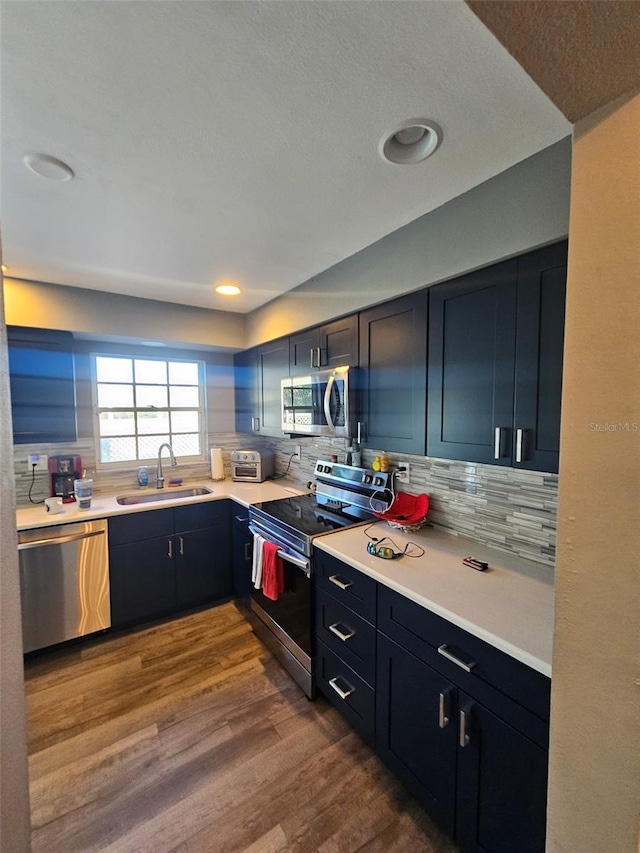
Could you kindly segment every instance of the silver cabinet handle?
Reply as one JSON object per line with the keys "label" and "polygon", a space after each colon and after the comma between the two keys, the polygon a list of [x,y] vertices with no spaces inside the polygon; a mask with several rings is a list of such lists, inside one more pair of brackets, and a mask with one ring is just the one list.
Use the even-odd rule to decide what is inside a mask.
{"label": "silver cabinet handle", "polygon": [[313,368],[317,365],[314,364],[314,356],[315,350],[314,348],[310,348],[310,367]]}
{"label": "silver cabinet handle", "polygon": [[317,354],[317,363],[316,365],[318,368],[322,366],[322,356],[321,349],[319,346],[316,350]]}
{"label": "silver cabinet handle", "polygon": [[364,441],[366,441],[366,422],[357,422],[357,441],[359,445]]}
{"label": "silver cabinet handle", "polygon": [[495,427],[494,436],[494,457],[496,460],[501,458],[501,439],[502,427]]}
{"label": "silver cabinet handle", "polygon": [[471,672],[472,668],[476,665],[476,661],[467,661],[465,662],[449,651],[447,644],[444,644],[438,647],[438,652],[446,658],[460,667],[467,672]]}
{"label": "silver cabinet handle", "polygon": [[329,576],[329,580],[341,589],[344,590],[348,589],[354,583],[350,581],[346,581],[342,579],[337,575]]}
{"label": "silver cabinet handle", "polygon": [[448,725],[450,721],[448,704],[448,700],[451,692],[447,690],[439,693],[439,703],[438,724],[441,729],[443,729]]}
{"label": "silver cabinet handle", "polygon": [[247,522],[249,521],[248,517],[244,517],[238,516],[236,514],[235,519],[239,522]]}
{"label": "silver cabinet handle", "polygon": [[523,460],[522,454],[523,446],[523,439],[524,429],[516,429],[516,438],[515,459],[516,463],[521,463]]}
{"label": "silver cabinet handle", "polygon": [[252,431],[257,432],[258,432],[260,428],[259,425],[259,418],[257,417],[252,417],[251,421],[252,423]]}
{"label": "silver cabinet handle", "polygon": [[174,557],[173,556],[173,543],[172,539],[168,539],[168,552],[167,556],[170,558]]}
{"label": "silver cabinet handle", "polygon": [[469,745],[470,741],[470,736],[467,731],[468,721],[468,710],[463,710],[461,709],[459,713],[459,746],[463,748]]}
{"label": "silver cabinet handle", "polygon": [[179,536],[179,553],[182,557],[184,554],[184,541],[182,536]]}
{"label": "silver cabinet handle", "polygon": [[344,690],[339,687],[337,683],[339,677],[336,677],[329,680],[329,684],[336,693],[344,700],[355,691],[355,688],[350,685],[342,679],[347,686],[348,690]]}
{"label": "silver cabinet handle", "polygon": [[340,623],[335,623],[329,626],[329,630],[338,637],[341,641],[345,642],[349,639],[354,636],[356,632],[349,629],[345,626]]}
{"label": "silver cabinet handle", "polygon": [[244,544],[244,559],[247,561],[251,559],[252,557],[251,552],[251,548],[252,542],[248,542]]}

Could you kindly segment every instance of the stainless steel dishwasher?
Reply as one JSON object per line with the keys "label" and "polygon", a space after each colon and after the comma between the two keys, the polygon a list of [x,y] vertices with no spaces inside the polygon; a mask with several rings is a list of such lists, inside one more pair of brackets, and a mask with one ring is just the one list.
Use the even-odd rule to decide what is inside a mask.
{"label": "stainless steel dishwasher", "polygon": [[34,651],[74,638],[102,630],[110,626],[110,608],[107,527],[106,519],[18,531],[24,653]]}

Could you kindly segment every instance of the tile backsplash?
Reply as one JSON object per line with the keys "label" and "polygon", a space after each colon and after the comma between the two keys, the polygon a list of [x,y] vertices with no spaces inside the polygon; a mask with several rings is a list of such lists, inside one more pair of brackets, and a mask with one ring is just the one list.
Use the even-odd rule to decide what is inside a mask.
{"label": "tile backsplash", "polygon": [[[426,492],[430,498],[429,519],[432,523],[553,568],[555,561],[558,475],[519,470],[511,468],[389,453],[392,468],[402,460],[410,462],[410,483],[402,483],[402,490],[415,494]],[[346,440],[340,439],[307,438],[257,439],[255,435],[228,432],[209,435],[209,446],[222,446],[226,476],[230,476],[230,453],[232,449],[268,447],[274,451],[276,472],[283,473],[287,470],[287,479],[304,488],[313,479],[316,460],[336,454],[341,461],[345,458]],[[26,462],[27,453],[37,453],[51,455],[78,454],[94,483],[95,493],[137,489],[137,465],[126,471],[95,471],[95,447],[92,439],[81,439],[68,445],[19,445],[13,451],[17,505],[28,505],[32,476]],[[173,472],[187,480],[210,478],[208,461],[189,465],[180,464]],[[32,491],[33,500],[40,501],[48,494],[48,473],[36,473]],[[378,451],[364,449],[363,465],[370,465]],[[297,443],[302,447],[302,460],[289,459]],[[150,466],[149,472],[152,485],[154,472]]]}

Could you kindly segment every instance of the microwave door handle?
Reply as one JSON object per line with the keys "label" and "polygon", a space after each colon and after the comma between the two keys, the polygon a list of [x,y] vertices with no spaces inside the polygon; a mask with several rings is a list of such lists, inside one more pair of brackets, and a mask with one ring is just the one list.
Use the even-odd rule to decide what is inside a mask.
{"label": "microwave door handle", "polygon": [[328,380],[324,396],[324,412],[327,423],[333,430],[335,427],[331,414],[330,402],[332,389],[335,381],[335,375],[331,374]]}

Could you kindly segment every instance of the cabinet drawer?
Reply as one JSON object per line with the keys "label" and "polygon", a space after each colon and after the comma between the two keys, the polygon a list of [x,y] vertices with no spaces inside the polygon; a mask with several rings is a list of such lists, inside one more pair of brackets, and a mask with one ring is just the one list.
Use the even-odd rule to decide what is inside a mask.
{"label": "cabinet drawer", "polygon": [[229,524],[230,501],[225,500],[220,501],[197,503],[173,507],[175,528],[176,532],[190,531],[212,527],[219,523]]}
{"label": "cabinet drawer", "polygon": [[108,523],[109,544],[112,546],[145,540],[163,536],[172,536],[174,531],[174,522],[173,507],[158,510],[137,512],[109,518]]}
{"label": "cabinet drawer", "polygon": [[375,686],[375,665],[376,631],[374,627],[332,596],[319,589],[316,599],[316,635],[326,646],[339,656],[370,685]]}
{"label": "cabinet drawer", "polygon": [[371,747],[374,743],[375,694],[373,689],[336,655],[321,642],[318,642],[316,660],[316,683],[326,697],[342,714],[351,725]]}
{"label": "cabinet drawer", "polygon": [[[549,720],[550,679],[394,591],[380,585],[378,597],[378,629],[423,660],[436,667],[472,695],[478,696],[484,685],[516,702],[543,720]],[[441,653],[446,652],[462,662],[470,665],[469,672]],[[489,701],[487,695],[479,698]]]}
{"label": "cabinet drawer", "polygon": [[316,551],[316,575],[318,587],[328,592],[356,613],[371,623],[375,625],[376,611],[376,601],[377,585],[376,581],[332,556],[321,551]]}

